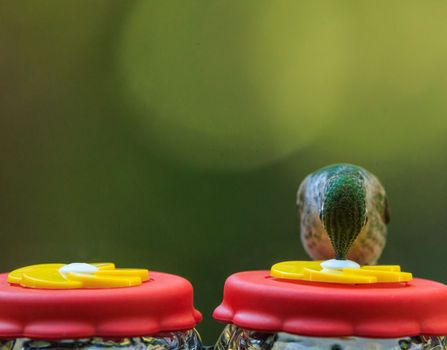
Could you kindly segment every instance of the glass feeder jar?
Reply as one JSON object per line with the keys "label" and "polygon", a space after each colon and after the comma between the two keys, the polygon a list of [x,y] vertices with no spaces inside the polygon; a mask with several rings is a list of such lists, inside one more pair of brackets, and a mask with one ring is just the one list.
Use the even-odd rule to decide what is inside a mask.
{"label": "glass feeder jar", "polygon": [[[447,286],[433,281],[415,278],[407,273],[400,273],[399,266],[386,266],[366,267],[351,273],[347,271],[335,273],[332,277],[318,267],[319,262],[284,262],[273,266],[271,271],[250,271],[237,273],[229,277],[225,282],[223,301],[215,310],[213,315],[216,320],[227,324],[215,345],[215,350],[376,350],[447,349]],[[356,281],[355,274],[361,278]]]}
{"label": "glass feeder jar", "polygon": [[193,287],[186,279],[175,275],[138,269],[118,269],[111,263],[92,264],[76,263],[73,264],[45,264],[29,266],[0,276],[0,350],[96,350],[100,349],[121,350],[200,350],[202,346],[200,337],[195,328],[202,315],[193,307]]}

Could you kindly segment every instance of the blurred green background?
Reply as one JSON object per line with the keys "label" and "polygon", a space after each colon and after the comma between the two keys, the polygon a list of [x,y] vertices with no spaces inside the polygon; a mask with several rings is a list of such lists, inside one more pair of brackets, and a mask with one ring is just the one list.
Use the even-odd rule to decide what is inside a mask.
{"label": "blurred green background", "polygon": [[35,262],[114,261],[121,266],[142,267],[185,275],[195,286],[196,304],[206,317],[199,329],[207,343],[213,342],[222,326],[211,320],[211,311],[220,301],[225,277],[234,272],[249,269],[266,269],[279,260],[307,258],[300,244],[294,194],[305,174],[333,162],[351,162],[368,168],[382,180],[389,194],[391,213],[389,243],[380,262],[400,265],[417,275],[446,282],[447,114],[447,1],[316,1],[105,1],[70,1],[0,1],[0,228],[3,249],[0,269],[5,270]]}

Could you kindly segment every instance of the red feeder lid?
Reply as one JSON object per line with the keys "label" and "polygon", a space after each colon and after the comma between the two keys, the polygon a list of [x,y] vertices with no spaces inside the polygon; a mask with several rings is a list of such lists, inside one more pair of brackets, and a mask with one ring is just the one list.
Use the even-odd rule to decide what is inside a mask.
{"label": "red feeder lid", "polygon": [[443,336],[447,335],[447,286],[437,282],[415,278],[411,282],[401,283],[357,285],[322,283],[277,279],[270,276],[270,271],[250,271],[233,274],[225,282],[223,303],[214,311],[213,317],[218,320],[252,330],[274,332],[286,332],[306,336],[332,337],[347,336],[355,336],[375,338],[389,338],[409,336],[432,335]]}
{"label": "red feeder lid", "polygon": [[201,319],[201,314],[193,307],[193,289],[191,284],[184,278],[174,275],[150,271],[150,280],[139,285],[125,288],[79,289],[39,289],[27,288],[7,282],[7,274],[0,274],[0,338],[16,338],[23,337],[39,339],[61,339],[97,337],[111,338],[153,335],[160,332],[185,330],[194,328]]}

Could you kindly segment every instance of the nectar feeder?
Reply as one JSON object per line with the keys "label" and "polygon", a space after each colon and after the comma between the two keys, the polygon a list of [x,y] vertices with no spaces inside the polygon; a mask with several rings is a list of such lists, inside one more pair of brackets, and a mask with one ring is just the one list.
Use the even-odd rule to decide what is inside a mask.
{"label": "nectar feeder", "polygon": [[[399,265],[374,265],[384,246],[386,234],[386,224],[389,220],[388,206],[384,189],[377,178],[362,168],[345,164],[339,164],[324,168],[308,176],[298,190],[298,206],[301,219],[302,241],[310,255],[320,259],[316,261],[288,261],[276,263],[268,270],[238,272],[232,275],[225,282],[223,300],[213,313],[214,319],[227,324],[215,346],[216,350],[280,350],[299,349],[326,350],[359,349],[390,350],[428,349],[447,350],[447,285],[421,278],[414,278],[410,272],[402,272]],[[376,243],[368,249],[365,244]],[[370,241],[360,241],[369,236]],[[358,261],[346,260],[353,257]]]}
{"label": "nectar feeder", "polygon": [[197,350],[201,349],[201,341],[195,327],[201,320],[201,314],[193,307],[193,287],[186,279],[175,275],[143,269],[117,269],[113,263],[74,263],[72,264],[43,264],[29,266],[15,270],[7,274],[0,274],[0,341],[2,350],[70,349],[83,350],[91,350],[101,348],[128,350],[146,349]]}

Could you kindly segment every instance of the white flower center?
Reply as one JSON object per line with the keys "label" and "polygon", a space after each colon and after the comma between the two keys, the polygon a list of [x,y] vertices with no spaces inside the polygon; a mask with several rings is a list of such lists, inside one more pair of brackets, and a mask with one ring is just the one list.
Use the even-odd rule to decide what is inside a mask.
{"label": "white flower center", "polygon": [[353,261],[349,260],[343,260],[331,259],[323,262],[319,265],[323,268],[321,272],[333,272],[331,273],[341,272],[344,268],[348,268],[359,269],[360,265],[357,263]]}
{"label": "white flower center", "polygon": [[63,275],[70,273],[92,274],[98,271],[97,267],[93,265],[85,263],[71,263],[66,265],[65,265],[59,269],[59,272]]}

